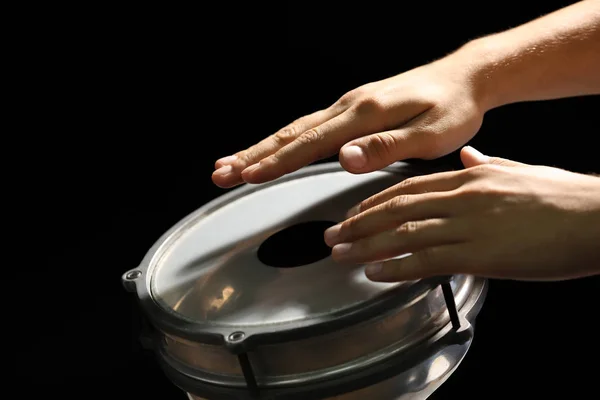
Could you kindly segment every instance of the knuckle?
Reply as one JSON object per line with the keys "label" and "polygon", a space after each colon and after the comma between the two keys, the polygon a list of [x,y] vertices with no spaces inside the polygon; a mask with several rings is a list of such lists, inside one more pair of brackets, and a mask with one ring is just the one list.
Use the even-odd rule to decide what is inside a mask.
{"label": "knuckle", "polygon": [[298,134],[298,128],[296,124],[292,124],[275,133],[274,136],[275,141],[279,144],[288,144],[296,138]]}
{"label": "knuckle", "polygon": [[373,156],[381,160],[388,160],[393,159],[393,155],[394,155],[397,148],[397,143],[395,138],[390,133],[386,132],[381,132],[381,133],[371,136],[368,141],[366,145],[367,151],[371,152]]}
{"label": "knuckle", "polygon": [[390,193],[389,188],[385,190],[366,199],[365,199],[358,204],[358,208],[360,212],[364,212],[374,208],[379,208],[393,197]]}
{"label": "knuckle", "polygon": [[478,165],[464,170],[464,174],[471,178],[478,178],[486,174],[487,169],[488,165],[487,164],[485,165]]}
{"label": "knuckle", "polygon": [[421,182],[422,178],[422,177],[418,176],[414,176],[405,179],[401,182],[398,184],[398,189],[401,190],[406,190],[413,187],[417,185]]}
{"label": "knuckle", "polygon": [[238,155],[238,159],[232,164],[233,169],[240,168],[244,168],[254,162],[256,158],[256,154],[253,150],[252,148],[251,148]]}
{"label": "knuckle", "polygon": [[490,173],[494,173],[499,172],[503,170],[500,166],[491,164],[482,164],[484,165],[479,165],[469,168],[465,169],[464,172],[469,178],[480,178],[485,177],[490,175]]}
{"label": "knuckle", "polygon": [[417,221],[409,221],[400,225],[396,230],[396,234],[399,235],[403,236],[409,234],[415,233],[419,228],[420,223]]}
{"label": "knuckle", "polygon": [[300,143],[304,145],[309,145],[317,143],[323,140],[323,136],[320,131],[316,128],[314,128],[305,132],[296,139]]}
{"label": "knuckle", "polygon": [[506,190],[491,183],[483,181],[479,181],[468,184],[457,190],[457,196],[463,201],[472,201],[470,202],[486,201],[492,198],[500,199],[505,195],[509,194]]}
{"label": "knuckle", "polygon": [[484,187],[489,186],[488,183],[491,182],[491,177],[503,174],[507,173],[506,172],[505,168],[501,166],[488,164],[484,164],[464,169],[461,172],[463,175],[465,183],[472,188],[478,187],[480,188]]}
{"label": "knuckle", "polygon": [[377,114],[382,114],[385,110],[385,106],[379,97],[372,95],[363,96],[356,101],[355,110],[357,114],[370,114],[368,115]]}
{"label": "knuckle", "polygon": [[358,88],[354,89],[346,93],[342,96],[341,95],[340,99],[335,103],[341,106],[348,107],[355,103],[355,102],[365,94],[365,90],[362,86]]}
{"label": "knuckle", "polygon": [[490,157],[489,160],[489,165],[497,165],[504,166],[509,164],[510,163],[506,160],[498,157]]}
{"label": "knuckle", "polygon": [[407,195],[399,195],[386,202],[384,206],[388,212],[398,214],[403,208],[407,204],[409,200],[409,196]]}
{"label": "knuckle", "polygon": [[355,206],[354,211],[354,212],[359,213],[361,213],[371,208],[372,203],[373,205],[373,200],[369,199],[367,199],[360,202]]}
{"label": "knuckle", "polygon": [[352,91],[346,93],[337,100],[334,104],[334,106],[337,105],[345,108],[349,106],[353,103],[355,96]]}
{"label": "knuckle", "polygon": [[379,198],[378,196],[374,196],[367,199],[366,199],[359,203],[358,208],[361,212],[363,212],[369,209],[370,209],[376,205],[379,204]]}

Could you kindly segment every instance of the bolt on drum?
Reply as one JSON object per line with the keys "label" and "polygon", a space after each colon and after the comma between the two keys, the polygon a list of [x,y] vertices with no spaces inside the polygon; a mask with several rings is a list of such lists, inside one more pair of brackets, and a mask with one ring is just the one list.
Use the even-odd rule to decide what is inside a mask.
{"label": "bolt on drum", "polygon": [[292,399],[425,399],[439,387],[457,367],[469,349],[474,333],[474,321],[484,301],[487,285],[484,279],[462,275],[399,283],[372,282],[364,276],[364,266],[334,262],[323,240],[323,230],[344,219],[347,210],[362,200],[409,177],[424,173],[405,163],[398,163],[383,170],[363,175],[348,174],[336,162],[308,167],[266,184],[242,186],[207,204],[182,220],[162,236],[148,252],[139,267],[125,273],[122,278],[125,288],[135,294],[148,326],[142,340],[154,351],[167,377],[194,400]]}

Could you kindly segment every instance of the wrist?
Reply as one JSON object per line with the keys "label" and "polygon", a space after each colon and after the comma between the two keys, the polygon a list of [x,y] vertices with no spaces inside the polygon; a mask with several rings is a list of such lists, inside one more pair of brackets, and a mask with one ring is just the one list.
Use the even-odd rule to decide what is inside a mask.
{"label": "wrist", "polygon": [[519,85],[514,83],[515,77],[510,77],[511,55],[505,44],[494,35],[468,42],[452,55],[457,58],[468,72],[476,101],[484,112],[511,103],[519,101]]}

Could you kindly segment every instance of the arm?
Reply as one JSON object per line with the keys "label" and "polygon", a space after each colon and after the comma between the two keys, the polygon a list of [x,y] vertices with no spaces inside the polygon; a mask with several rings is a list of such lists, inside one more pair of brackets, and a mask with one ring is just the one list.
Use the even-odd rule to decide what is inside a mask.
{"label": "arm", "polygon": [[299,169],[315,161],[339,153],[342,166],[349,172],[360,174],[378,170],[396,161],[414,158],[433,159],[457,150],[477,133],[487,110],[511,103],[600,93],[600,0],[585,0],[510,30],[472,41],[452,54],[431,63],[383,80],[366,84],[347,93],[329,107],[300,118],[251,147],[216,161],[212,180],[221,187],[230,187],[244,183],[264,183]]}
{"label": "arm", "polygon": [[600,0],[585,0],[572,5],[507,31],[472,41],[454,54],[459,57],[467,57],[474,62],[483,108],[489,109],[510,103],[596,94],[600,94]]}

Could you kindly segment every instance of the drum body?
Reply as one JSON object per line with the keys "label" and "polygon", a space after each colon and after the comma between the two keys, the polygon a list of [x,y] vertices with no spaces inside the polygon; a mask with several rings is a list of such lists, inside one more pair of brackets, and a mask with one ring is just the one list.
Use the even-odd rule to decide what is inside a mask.
{"label": "drum body", "polygon": [[409,177],[430,172],[416,170],[407,164],[398,163],[383,170],[363,175],[348,174],[336,162],[308,167],[263,185],[245,185],[218,198],[186,217],[161,237],[147,253],[139,267],[125,273],[122,278],[125,287],[136,295],[149,327],[143,339],[153,351],[169,379],[196,400],[203,399],[425,399],[442,384],[458,366],[468,350],[474,334],[474,321],[484,301],[487,285],[484,279],[464,275],[395,283],[370,282],[364,275],[364,266],[334,262],[322,239],[325,228],[343,220],[347,211],[357,203]]}

